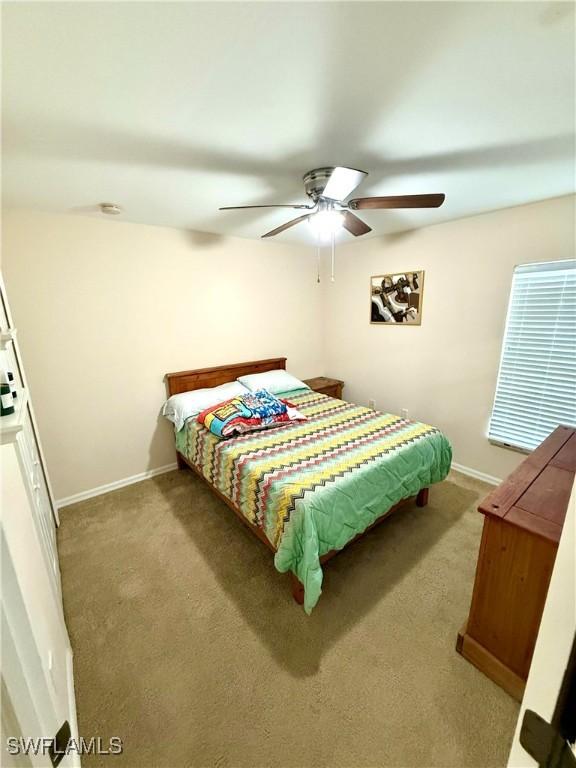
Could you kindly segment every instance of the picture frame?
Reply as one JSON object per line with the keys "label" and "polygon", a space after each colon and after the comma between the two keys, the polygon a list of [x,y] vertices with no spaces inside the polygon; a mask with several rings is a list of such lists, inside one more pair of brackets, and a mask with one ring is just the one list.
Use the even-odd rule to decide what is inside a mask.
{"label": "picture frame", "polygon": [[417,326],[421,325],[425,273],[422,269],[376,275],[370,277],[370,323],[377,325],[388,325]]}

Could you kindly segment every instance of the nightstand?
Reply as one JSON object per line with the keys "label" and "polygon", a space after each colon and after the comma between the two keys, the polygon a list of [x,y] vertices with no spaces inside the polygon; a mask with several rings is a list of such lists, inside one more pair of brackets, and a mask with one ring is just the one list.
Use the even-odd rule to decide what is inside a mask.
{"label": "nightstand", "polygon": [[304,381],[305,384],[315,391],[338,399],[342,399],[342,390],[344,385],[344,381],[326,377],[316,377]]}

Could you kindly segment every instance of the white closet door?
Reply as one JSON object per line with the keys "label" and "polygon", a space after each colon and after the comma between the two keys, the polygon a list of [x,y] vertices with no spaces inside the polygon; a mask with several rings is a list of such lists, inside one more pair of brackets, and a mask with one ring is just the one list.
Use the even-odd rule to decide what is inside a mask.
{"label": "white closet door", "polygon": [[[0,765],[52,766],[47,745],[40,745],[37,739],[53,740],[67,721],[72,739],[78,740],[74,695],[72,653],[64,619],[56,539],[57,518],[27,387],[26,380],[3,284],[0,279],[0,325],[2,348],[0,363],[14,373],[19,390],[14,413],[0,418],[0,501],[2,512],[0,523],[2,653],[1,684],[2,704]],[[28,755],[10,755],[5,748],[7,738],[35,740],[38,748],[33,748]],[[59,763],[65,768],[79,764],[79,757],[71,751]]]}
{"label": "white closet door", "polygon": [[[18,343],[17,331],[11,313],[3,280],[0,273],[0,331],[5,332],[12,335],[12,340],[2,345],[0,352],[0,363],[13,372],[17,386],[29,394],[29,389]],[[28,396],[27,401],[28,418],[27,437],[29,444],[33,444],[36,455],[39,471],[38,480],[44,487],[43,492],[47,499],[51,516],[55,525],[59,523],[58,513],[47,470],[38,428],[31,400]]]}
{"label": "white closet door", "polygon": [[28,486],[30,498],[30,505],[42,551],[47,567],[50,580],[59,600],[61,599],[61,590],[56,537],[56,530],[49,498],[43,476],[42,467],[32,426],[29,408],[27,403],[23,423],[23,427],[17,436],[17,449],[22,471],[29,482]]}

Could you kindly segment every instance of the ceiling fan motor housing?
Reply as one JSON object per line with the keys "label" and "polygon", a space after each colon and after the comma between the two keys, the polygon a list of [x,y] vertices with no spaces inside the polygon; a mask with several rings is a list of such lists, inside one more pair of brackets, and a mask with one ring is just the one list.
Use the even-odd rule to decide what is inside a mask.
{"label": "ceiling fan motor housing", "polygon": [[334,170],[334,167],[324,167],[312,170],[306,173],[303,178],[306,193],[315,203],[321,197],[328,181]]}

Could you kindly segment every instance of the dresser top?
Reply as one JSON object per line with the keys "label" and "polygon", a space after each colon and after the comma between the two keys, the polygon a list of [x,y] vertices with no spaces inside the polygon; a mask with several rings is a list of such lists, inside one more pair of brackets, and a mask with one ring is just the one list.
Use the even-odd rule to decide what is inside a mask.
{"label": "dresser top", "polygon": [[554,542],[559,541],[576,471],[576,430],[570,427],[560,426],[536,449],[528,456],[516,470],[482,501],[478,509],[481,513],[503,519],[507,522]]}

